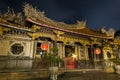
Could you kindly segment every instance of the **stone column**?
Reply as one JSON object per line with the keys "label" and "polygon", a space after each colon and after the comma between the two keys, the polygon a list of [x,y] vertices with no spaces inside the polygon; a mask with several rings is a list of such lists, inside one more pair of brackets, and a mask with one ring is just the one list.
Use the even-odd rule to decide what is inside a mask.
{"label": "stone column", "polygon": [[88,55],[88,49],[85,45],[85,59],[88,60],[89,60]]}
{"label": "stone column", "polygon": [[78,57],[77,55],[79,61],[81,57],[80,52],[80,47],[79,45],[77,49],[78,51]]}
{"label": "stone column", "polygon": [[75,53],[76,57],[75,57],[77,61],[78,59],[78,45],[75,45]]}
{"label": "stone column", "polygon": [[65,44],[62,44],[62,57],[65,58]]}
{"label": "stone column", "polygon": [[33,40],[32,39],[30,46],[30,52],[29,56],[32,57],[36,56],[35,55],[34,50],[35,52],[34,44],[35,44]]}
{"label": "stone column", "polygon": [[61,58],[63,58],[63,48],[62,43],[58,43],[58,56]]}

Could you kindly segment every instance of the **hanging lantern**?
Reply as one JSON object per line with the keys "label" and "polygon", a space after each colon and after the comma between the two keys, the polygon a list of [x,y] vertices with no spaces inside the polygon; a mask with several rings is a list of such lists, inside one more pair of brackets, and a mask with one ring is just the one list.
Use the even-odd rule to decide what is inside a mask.
{"label": "hanging lantern", "polygon": [[48,50],[48,44],[46,43],[42,43],[41,45],[41,49],[44,50]]}
{"label": "hanging lantern", "polygon": [[100,54],[101,52],[100,48],[97,48],[94,50],[94,54]]}

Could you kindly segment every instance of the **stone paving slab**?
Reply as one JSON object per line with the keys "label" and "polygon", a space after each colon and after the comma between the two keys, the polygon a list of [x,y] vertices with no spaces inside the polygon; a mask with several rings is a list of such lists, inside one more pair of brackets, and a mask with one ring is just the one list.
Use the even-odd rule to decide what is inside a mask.
{"label": "stone paving slab", "polygon": [[66,72],[63,74],[59,76],[58,75],[58,80],[120,80],[120,75],[113,73],[107,73],[100,71],[90,71],[88,72]]}
{"label": "stone paving slab", "polygon": [[[107,73],[100,71],[89,71],[85,72],[79,71],[75,72],[71,71],[73,72],[66,72],[58,76],[58,80],[120,80],[120,75],[113,73]],[[31,80],[51,80],[48,78],[35,78],[33,79],[28,79]]]}

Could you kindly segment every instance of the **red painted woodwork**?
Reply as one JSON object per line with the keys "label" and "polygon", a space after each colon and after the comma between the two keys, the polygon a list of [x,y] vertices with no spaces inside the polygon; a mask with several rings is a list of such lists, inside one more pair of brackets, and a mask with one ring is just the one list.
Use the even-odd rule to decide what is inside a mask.
{"label": "red painted woodwork", "polygon": [[66,60],[66,68],[69,69],[75,69],[76,67],[76,59],[72,57],[67,57]]}

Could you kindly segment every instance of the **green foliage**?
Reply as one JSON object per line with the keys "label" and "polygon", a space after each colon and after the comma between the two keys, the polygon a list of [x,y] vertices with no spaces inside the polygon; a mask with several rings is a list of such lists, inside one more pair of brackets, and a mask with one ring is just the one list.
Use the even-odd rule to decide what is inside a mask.
{"label": "green foliage", "polygon": [[50,50],[51,53],[45,54],[42,58],[46,63],[47,64],[50,66],[54,66],[63,60],[57,55],[58,49],[54,47],[51,49]]}
{"label": "green foliage", "polygon": [[54,47],[50,49],[52,55],[53,53],[54,57],[58,52],[58,48]]}

